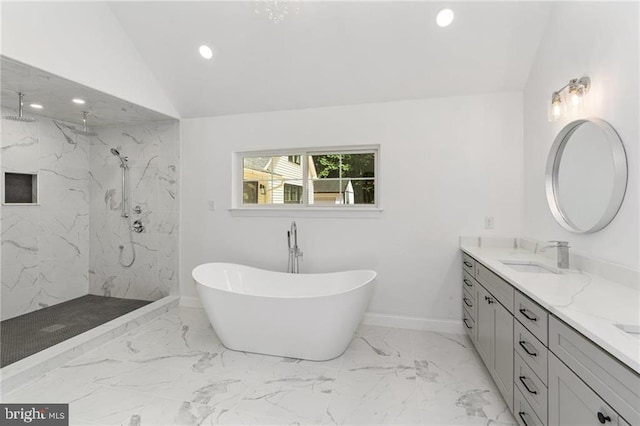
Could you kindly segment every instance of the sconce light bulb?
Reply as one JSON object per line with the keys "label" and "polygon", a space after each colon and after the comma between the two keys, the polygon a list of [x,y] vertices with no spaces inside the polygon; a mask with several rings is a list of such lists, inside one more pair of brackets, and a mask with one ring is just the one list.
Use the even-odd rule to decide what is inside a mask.
{"label": "sconce light bulb", "polygon": [[562,113],[562,100],[559,92],[554,92],[552,95],[552,99],[550,107],[549,116],[549,121],[557,121],[561,117]]}
{"label": "sconce light bulb", "polygon": [[580,101],[580,94],[577,90],[571,93],[571,103],[573,107],[577,107],[579,105]]}

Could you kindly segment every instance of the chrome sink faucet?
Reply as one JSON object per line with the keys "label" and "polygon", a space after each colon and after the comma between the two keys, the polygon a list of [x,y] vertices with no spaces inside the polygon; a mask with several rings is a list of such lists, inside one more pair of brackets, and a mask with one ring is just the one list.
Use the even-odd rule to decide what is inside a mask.
{"label": "chrome sink faucet", "polygon": [[562,269],[569,269],[569,246],[567,241],[561,241],[553,240],[548,242],[555,243],[541,247],[538,251],[543,252],[550,248],[557,248],[557,266]]}
{"label": "chrome sink faucet", "polygon": [[[299,273],[299,258],[303,256],[303,253],[298,246],[297,235],[297,226],[295,221],[292,221],[290,231],[287,231],[288,245],[289,256],[287,272],[296,274]],[[293,246],[292,243],[292,237],[293,239]]]}

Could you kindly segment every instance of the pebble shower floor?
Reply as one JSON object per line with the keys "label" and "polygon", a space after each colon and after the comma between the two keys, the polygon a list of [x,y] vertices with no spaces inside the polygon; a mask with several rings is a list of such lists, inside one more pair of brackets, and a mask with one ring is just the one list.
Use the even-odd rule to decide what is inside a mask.
{"label": "pebble shower floor", "polygon": [[516,424],[505,403],[466,336],[368,326],[361,326],[346,352],[338,358],[323,363],[231,351],[223,347],[201,309],[178,308],[2,397],[2,402],[70,402],[70,423],[77,425],[111,425],[324,424],[459,425]]}

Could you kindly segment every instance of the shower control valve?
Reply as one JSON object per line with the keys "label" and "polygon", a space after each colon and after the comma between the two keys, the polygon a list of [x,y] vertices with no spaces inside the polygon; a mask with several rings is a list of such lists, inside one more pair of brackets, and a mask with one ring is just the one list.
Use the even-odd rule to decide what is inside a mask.
{"label": "shower control valve", "polygon": [[143,232],[145,228],[141,221],[140,220],[136,220],[135,222],[134,220],[132,227],[134,232],[138,233],[142,233]]}

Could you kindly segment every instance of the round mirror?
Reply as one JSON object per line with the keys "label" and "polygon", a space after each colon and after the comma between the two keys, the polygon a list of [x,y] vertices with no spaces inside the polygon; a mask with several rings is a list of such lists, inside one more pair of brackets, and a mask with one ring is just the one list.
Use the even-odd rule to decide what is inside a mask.
{"label": "round mirror", "polygon": [[592,233],[600,230],[609,224],[618,212],[623,200],[627,183],[627,161],[623,143],[611,125],[601,119],[585,119],[572,122],[565,126],[556,137],[548,158],[546,173],[546,188],[548,204],[555,219],[564,229],[576,233]]}

